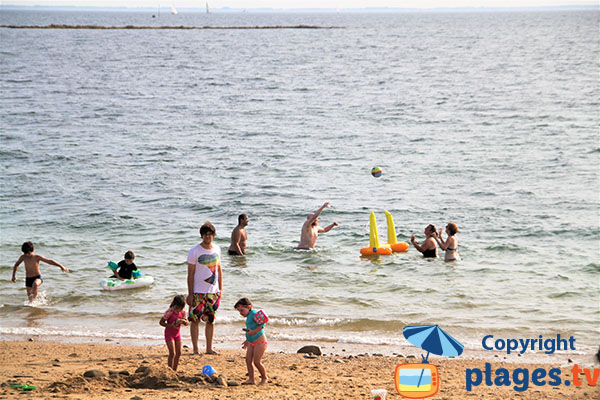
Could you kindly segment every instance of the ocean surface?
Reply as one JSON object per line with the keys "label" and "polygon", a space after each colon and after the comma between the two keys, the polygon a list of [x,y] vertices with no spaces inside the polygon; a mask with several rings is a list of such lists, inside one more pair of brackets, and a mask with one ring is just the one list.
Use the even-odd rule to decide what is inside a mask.
{"label": "ocean surface", "polygon": [[[438,324],[470,349],[481,348],[481,337],[491,334],[498,338],[575,337],[578,351],[595,350],[600,342],[600,82],[600,11],[372,13],[182,13],[152,18],[152,12],[24,11],[0,9],[0,25],[92,24],[106,26],[272,26],[319,25],[336,29],[172,30],[0,29],[0,337],[56,336],[89,339],[113,338],[162,343],[163,332],[158,322],[175,294],[186,294],[186,252],[200,241],[198,227],[209,219],[217,228],[216,242],[223,250],[224,297],[217,316],[216,347],[243,341],[243,320],[232,306],[243,295],[269,314],[268,338],[289,342],[376,343],[385,351],[408,345],[401,332],[405,325]],[[458,223],[460,263],[426,260],[415,250],[377,258],[361,258],[358,251],[369,244],[369,212],[375,211],[381,238],[386,239],[385,209],[393,214],[399,241],[424,240],[423,229],[431,223],[443,228],[449,220]],[[16,283],[9,281],[23,241],[33,241],[39,254],[58,261],[73,270],[68,276],[55,267],[42,264],[42,295],[35,305],[27,305],[22,265]],[[120,261],[127,250],[134,250],[136,265],[157,281],[149,288],[120,292],[102,292],[98,282],[109,274],[107,261]],[[295,251],[304,219],[326,201],[332,202],[319,219],[322,226],[337,221],[340,226],[319,237],[315,251]],[[227,257],[230,235],[240,213],[249,213],[247,257]],[[382,178],[371,177],[370,170],[377,165],[384,169]]]}

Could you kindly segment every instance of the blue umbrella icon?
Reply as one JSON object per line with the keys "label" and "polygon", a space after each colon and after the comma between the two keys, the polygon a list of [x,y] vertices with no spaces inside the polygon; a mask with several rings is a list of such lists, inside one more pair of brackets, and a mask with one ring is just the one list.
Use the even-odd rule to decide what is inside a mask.
{"label": "blue umbrella icon", "polygon": [[[428,325],[424,326],[408,326],[404,327],[403,332],[404,337],[412,344],[428,352],[425,358],[422,355],[422,362],[427,364],[429,353],[449,357],[454,357],[463,353],[464,346],[459,342],[443,330],[437,325]],[[419,388],[424,369],[422,370],[417,386]]]}

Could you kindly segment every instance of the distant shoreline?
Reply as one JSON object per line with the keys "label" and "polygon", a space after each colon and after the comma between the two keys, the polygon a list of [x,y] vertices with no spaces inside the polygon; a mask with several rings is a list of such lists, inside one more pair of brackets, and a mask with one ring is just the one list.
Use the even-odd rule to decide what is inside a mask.
{"label": "distant shoreline", "polygon": [[0,25],[0,28],[19,29],[89,29],[122,30],[130,29],[135,30],[144,30],[142,29],[153,30],[178,29],[181,30],[208,30],[206,29],[217,30],[256,29],[343,29],[343,27],[331,26],[296,25],[292,26],[196,26],[139,26],[130,25],[122,26],[110,26],[88,25],[76,25],[50,24],[52,25],[39,26],[35,25],[31,26],[25,25]]}
{"label": "distant shoreline", "polygon": [[[427,8],[375,7],[351,8],[336,8],[332,7],[312,8],[239,8],[224,7],[211,9],[211,13],[223,14],[234,13],[349,13],[411,13],[462,12],[495,12],[518,11],[569,11],[600,10],[600,6],[596,4],[581,4],[576,5],[529,6],[513,7],[449,7]],[[104,12],[108,11],[123,12],[155,12],[162,9],[166,13],[170,13],[170,7],[107,7],[60,5],[21,5],[3,4],[0,9],[5,10],[58,11],[99,11]],[[180,7],[177,11],[188,13],[205,13],[205,7]]]}

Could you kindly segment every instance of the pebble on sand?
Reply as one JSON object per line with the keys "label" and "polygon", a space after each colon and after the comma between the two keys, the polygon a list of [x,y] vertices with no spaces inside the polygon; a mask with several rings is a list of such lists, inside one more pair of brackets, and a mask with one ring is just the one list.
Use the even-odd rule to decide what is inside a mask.
{"label": "pebble on sand", "polygon": [[306,345],[308,346],[304,346],[297,351],[297,353],[307,353],[305,354],[311,353],[318,356],[322,355],[321,349],[317,346],[313,345]]}
{"label": "pebble on sand", "polygon": [[107,374],[102,371],[98,370],[89,370],[84,373],[84,377],[92,378],[96,378],[105,377],[106,375]]}

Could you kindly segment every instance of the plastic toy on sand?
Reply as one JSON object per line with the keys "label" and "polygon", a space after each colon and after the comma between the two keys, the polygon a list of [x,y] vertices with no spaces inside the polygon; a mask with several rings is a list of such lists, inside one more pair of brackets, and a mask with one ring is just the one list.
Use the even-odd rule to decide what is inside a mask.
{"label": "plastic toy on sand", "polygon": [[18,389],[22,389],[24,391],[30,391],[36,389],[37,387],[33,385],[19,384],[10,384],[9,387]]}
{"label": "plastic toy on sand", "polygon": [[211,375],[216,373],[216,370],[210,365],[205,365],[202,369],[202,373],[203,373],[208,376],[212,376]]}
{"label": "plastic toy on sand", "polygon": [[383,172],[381,167],[374,167],[373,169],[372,167],[371,173],[373,177],[377,178],[381,177]]}

